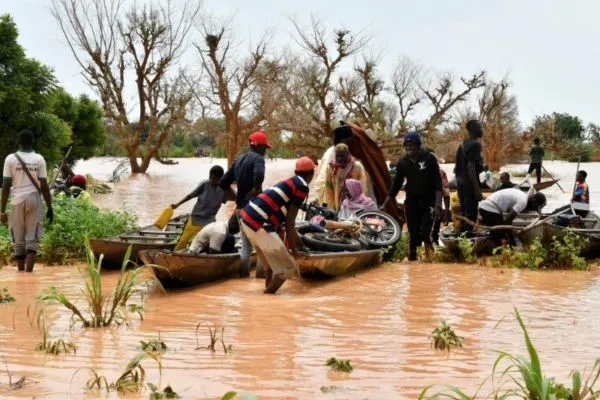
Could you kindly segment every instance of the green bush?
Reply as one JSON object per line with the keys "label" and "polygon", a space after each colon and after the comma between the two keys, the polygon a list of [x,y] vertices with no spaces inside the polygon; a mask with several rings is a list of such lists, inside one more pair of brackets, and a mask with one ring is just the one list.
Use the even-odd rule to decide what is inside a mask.
{"label": "green bush", "polygon": [[544,244],[537,238],[534,241],[525,251],[520,251],[507,246],[494,249],[494,255],[491,259],[491,265],[495,267],[500,267],[511,266],[517,268],[526,268],[532,270],[536,270],[540,268],[568,269],[583,270],[587,269],[587,265],[585,259],[579,255],[585,243],[586,242],[573,232],[569,232],[561,239],[554,237],[552,242],[548,245]]}
{"label": "green bush", "polygon": [[40,244],[40,253],[45,263],[62,263],[74,259],[85,259],[85,238],[101,238],[113,236],[135,229],[136,217],[126,212],[116,212],[100,209],[89,203],[73,201],[67,198],[53,198],[54,221],[51,225],[47,225]]}
{"label": "green bush", "polygon": [[[51,225],[45,224],[40,246],[40,259],[49,264],[63,263],[77,259],[85,259],[85,237],[99,238],[112,236],[135,229],[136,219],[133,215],[125,212],[116,212],[100,209],[90,203],[74,201],[68,198],[53,197],[54,221]],[[0,226],[0,265],[5,265],[11,256],[12,250],[9,233],[7,226]]]}
{"label": "green bush", "polygon": [[382,259],[383,262],[401,262],[404,258],[408,257],[408,235],[403,234],[398,242],[395,245],[387,247],[384,253]]}

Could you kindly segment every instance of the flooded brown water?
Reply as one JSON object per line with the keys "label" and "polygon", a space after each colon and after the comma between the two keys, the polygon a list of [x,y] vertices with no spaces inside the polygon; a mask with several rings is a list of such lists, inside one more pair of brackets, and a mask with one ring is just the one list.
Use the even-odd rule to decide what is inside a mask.
{"label": "flooded brown water", "polygon": [[[15,381],[22,375],[36,381],[15,392],[8,389],[8,376],[0,371],[0,398],[78,399],[103,397],[96,393],[84,393],[87,371],[75,372],[81,368],[92,368],[114,381],[136,353],[140,341],[160,337],[169,347],[163,358],[162,385],[170,384],[186,399],[216,399],[231,389],[256,393],[265,399],[415,399],[422,388],[432,384],[454,384],[473,392],[489,373],[496,357],[495,348],[525,355],[522,334],[511,315],[513,305],[521,311],[539,351],[546,374],[566,382],[570,369],[590,367],[600,354],[600,320],[596,317],[600,296],[600,272],[528,272],[459,265],[387,264],[349,277],[323,282],[287,282],[276,296],[262,295],[263,281],[253,279],[233,279],[191,289],[162,293],[154,289],[146,296],[144,321],[133,316],[129,326],[106,329],[82,329],[77,323],[69,331],[70,315],[63,307],[48,306],[45,313],[51,338],[65,337],[78,345],[77,355],[47,355],[32,351],[42,334],[28,323],[27,306],[35,304],[35,296],[54,284],[73,298],[81,298],[82,281],[74,267],[38,267],[33,274],[18,274],[13,266],[0,270],[0,287],[6,287],[16,298],[16,305],[0,305],[0,370],[4,360]],[[125,206],[141,215],[141,222],[150,222],[161,208],[183,197],[207,172],[210,164],[205,160],[186,160],[178,166],[154,168],[151,176],[127,179],[116,185],[116,193],[96,200],[114,209]],[[428,334],[443,318],[465,337],[464,348],[448,354],[430,349]],[[225,343],[232,346],[232,352],[226,355],[218,345],[216,354],[204,349],[197,350],[195,328],[198,323],[225,328]],[[349,375],[332,372],[323,364],[331,357],[350,359],[355,370]],[[268,172],[267,184],[287,174],[294,162],[280,161]],[[147,360],[147,382],[159,384],[158,368]],[[86,164],[99,166],[93,172],[104,179],[113,168],[100,169],[104,160],[95,159]],[[202,328],[197,335],[200,347],[208,345],[208,329]],[[106,288],[114,284],[118,275],[108,272],[102,276]],[[336,390],[323,394],[321,387],[337,386]],[[562,196],[558,190],[551,200],[558,203]],[[147,392],[130,398],[149,398]],[[505,321],[496,328],[496,323],[507,315]],[[106,398],[124,398],[112,393]]]}

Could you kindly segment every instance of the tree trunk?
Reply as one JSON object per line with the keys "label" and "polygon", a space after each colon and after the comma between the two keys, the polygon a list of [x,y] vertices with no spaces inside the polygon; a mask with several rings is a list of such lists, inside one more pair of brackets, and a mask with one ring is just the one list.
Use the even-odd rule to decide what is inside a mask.
{"label": "tree trunk", "polygon": [[144,173],[145,171],[146,170],[142,171],[138,162],[137,157],[137,147],[136,145],[135,150],[128,148],[127,149],[128,157],[132,174],[140,173]]}

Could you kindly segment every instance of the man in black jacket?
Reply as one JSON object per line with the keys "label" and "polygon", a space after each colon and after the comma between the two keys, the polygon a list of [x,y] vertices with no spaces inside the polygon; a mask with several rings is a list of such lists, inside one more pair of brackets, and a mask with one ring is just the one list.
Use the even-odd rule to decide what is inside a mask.
{"label": "man in black jacket", "polygon": [[[469,136],[458,149],[456,156],[455,173],[457,184],[458,194],[460,201],[462,216],[467,218],[475,223],[477,219],[478,211],[478,204],[482,199],[482,194],[479,179],[479,175],[483,170],[483,159],[481,153],[481,139],[483,135],[483,131],[479,120],[469,120],[466,125]],[[462,225],[463,230],[472,230],[471,226],[467,224]]]}
{"label": "man in black jacket", "polygon": [[398,163],[396,167],[396,175],[388,196],[381,207],[385,207],[388,201],[394,201],[406,178],[406,187],[405,212],[409,235],[409,261],[417,260],[417,248],[424,242],[427,256],[431,256],[433,251],[432,240],[432,229],[434,220],[441,217],[442,209],[442,185],[439,167],[436,157],[431,153],[421,149],[421,142],[419,134],[415,132],[409,132],[404,138],[404,146],[406,154]]}

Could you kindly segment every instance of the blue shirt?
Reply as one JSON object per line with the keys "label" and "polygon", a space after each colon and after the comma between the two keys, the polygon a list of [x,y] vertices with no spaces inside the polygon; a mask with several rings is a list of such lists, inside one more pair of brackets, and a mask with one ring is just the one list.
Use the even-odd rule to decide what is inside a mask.
{"label": "blue shirt", "polygon": [[248,194],[254,187],[262,185],[265,173],[265,163],[264,156],[253,151],[250,151],[239,156],[228,170],[220,181],[219,186],[224,190],[228,190],[233,183],[237,183],[237,197],[236,202],[237,208],[243,208],[250,200],[246,198]]}

